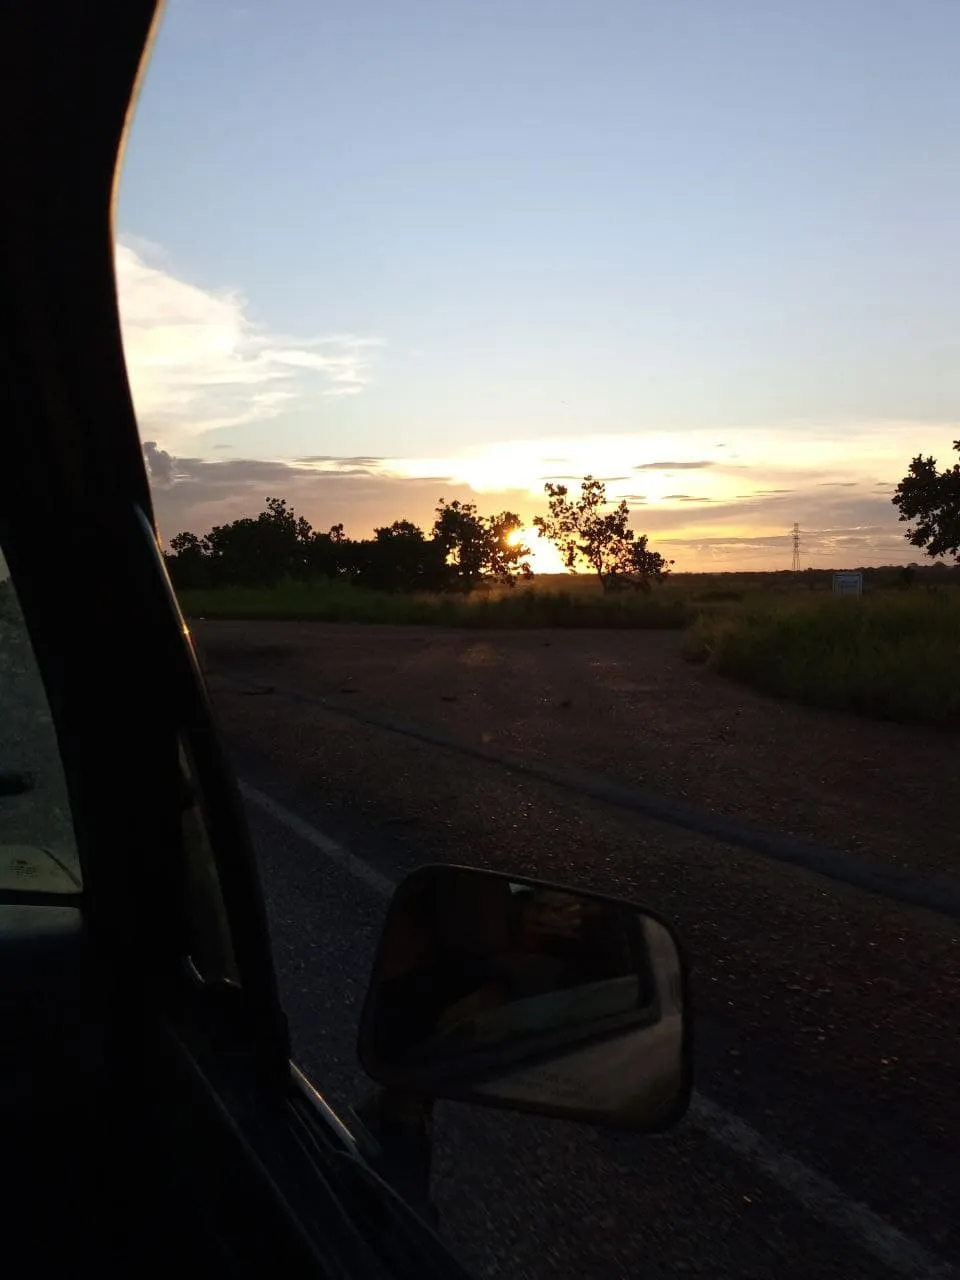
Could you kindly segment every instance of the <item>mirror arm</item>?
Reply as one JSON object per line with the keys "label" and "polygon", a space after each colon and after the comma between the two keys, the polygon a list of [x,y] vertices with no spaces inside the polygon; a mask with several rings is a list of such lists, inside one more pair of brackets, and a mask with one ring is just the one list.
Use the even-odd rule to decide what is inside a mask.
{"label": "mirror arm", "polygon": [[360,1131],[353,1133],[363,1153],[379,1174],[431,1224],[436,1225],[437,1211],[430,1198],[430,1181],[433,1133],[433,1099],[389,1088],[381,1088],[350,1109]]}

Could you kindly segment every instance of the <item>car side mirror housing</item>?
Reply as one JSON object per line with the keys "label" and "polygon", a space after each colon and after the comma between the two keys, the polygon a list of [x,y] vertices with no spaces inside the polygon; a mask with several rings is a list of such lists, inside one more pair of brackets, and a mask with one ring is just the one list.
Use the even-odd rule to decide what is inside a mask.
{"label": "car side mirror housing", "polygon": [[417,869],[398,886],[388,910],[361,1019],[358,1050],[362,1066],[373,1080],[394,1093],[459,1100],[648,1132],[665,1130],[684,1115],[691,1095],[692,1073],[686,966],[671,926],[649,910],[613,897],[468,867],[437,865]]}

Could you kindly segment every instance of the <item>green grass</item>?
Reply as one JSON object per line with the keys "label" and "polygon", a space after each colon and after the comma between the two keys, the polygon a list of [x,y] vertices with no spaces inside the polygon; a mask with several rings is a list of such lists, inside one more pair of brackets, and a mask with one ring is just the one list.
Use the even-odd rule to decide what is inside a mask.
{"label": "green grass", "polygon": [[856,599],[796,597],[767,606],[755,604],[699,616],[684,641],[686,657],[707,663],[720,673],[766,692],[803,703],[849,711],[878,718],[960,728],[960,590],[941,591],[881,591]]}
{"label": "green grass", "polygon": [[685,598],[656,591],[646,594],[627,592],[607,597],[594,590],[551,590],[530,586],[497,589],[469,596],[397,594],[373,591],[336,582],[304,583],[289,581],[272,588],[229,587],[207,590],[181,590],[179,597],[184,613],[192,619],[295,620],[488,628],[613,628],[676,629],[687,625],[692,616]]}

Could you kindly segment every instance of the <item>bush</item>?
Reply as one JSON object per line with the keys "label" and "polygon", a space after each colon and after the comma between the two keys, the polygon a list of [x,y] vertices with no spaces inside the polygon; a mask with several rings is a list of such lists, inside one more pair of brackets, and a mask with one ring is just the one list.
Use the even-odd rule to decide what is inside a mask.
{"label": "bush", "polygon": [[685,640],[684,651],[689,660],[707,662],[717,671],[767,692],[808,704],[840,709],[886,719],[960,728],[960,682],[957,678],[960,649],[960,598],[948,592],[941,596],[893,592],[853,599],[829,599],[699,617]]}

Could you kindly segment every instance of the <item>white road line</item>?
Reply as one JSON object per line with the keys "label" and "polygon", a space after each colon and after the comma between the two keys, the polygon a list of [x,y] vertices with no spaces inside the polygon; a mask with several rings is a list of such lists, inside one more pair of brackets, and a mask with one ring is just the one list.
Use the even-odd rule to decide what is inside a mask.
{"label": "white road line", "polygon": [[382,874],[365,861],[358,858],[337,842],[323,834],[319,830],[273,799],[245,782],[240,781],[239,786],[243,796],[307,843],[313,846],[355,878],[361,881],[383,898],[389,898],[394,892],[396,882]]}
{"label": "white road line", "polygon": [[[837,1229],[897,1275],[913,1280],[950,1280],[958,1274],[951,1265],[883,1219],[863,1203],[850,1198],[836,1183],[762,1137],[750,1124],[701,1094],[695,1093],[688,1116],[690,1122],[720,1145],[753,1165],[803,1206],[813,1217]],[[389,899],[397,883],[266,794],[241,780],[240,787],[243,797],[383,898]]]}
{"label": "white road line", "polygon": [[692,1123],[730,1151],[747,1160],[801,1204],[812,1216],[838,1229],[895,1273],[920,1280],[947,1280],[957,1274],[952,1266],[887,1222],[866,1205],[847,1196],[837,1184],[764,1138],[748,1123],[697,1092],[694,1096],[688,1116]]}

